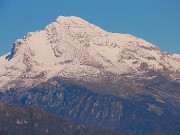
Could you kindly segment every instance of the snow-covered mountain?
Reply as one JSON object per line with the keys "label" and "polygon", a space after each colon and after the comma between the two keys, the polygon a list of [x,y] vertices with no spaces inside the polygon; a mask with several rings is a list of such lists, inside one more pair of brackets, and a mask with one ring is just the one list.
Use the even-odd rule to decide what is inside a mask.
{"label": "snow-covered mountain", "polygon": [[[23,106],[28,105],[36,105],[49,113],[56,114],[74,123],[102,129],[107,129],[124,134],[137,135],[167,135],[171,134],[175,135],[179,135],[180,131],[180,54],[169,54],[160,50],[160,49],[148,42],[134,36],[126,34],[109,33],[94,25],[89,23],[82,19],[77,17],[67,17],[59,16],[56,21],[46,27],[45,30],[28,33],[24,38],[17,40],[14,44],[11,52],[1,57],[0,58],[0,102],[7,104],[11,104]],[[7,108],[6,109],[5,115],[9,118]],[[35,127],[37,131],[40,131],[41,127]],[[51,122],[57,124],[56,120]],[[31,122],[29,126],[34,126]],[[17,124],[13,127],[17,129]]]}
{"label": "snow-covered mountain", "polygon": [[152,71],[162,75],[173,81],[178,82],[180,81],[180,55],[176,54],[172,55],[162,51],[158,48],[150,43],[137,37],[127,34],[110,33],[80,18],[72,16],[70,17],[65,17],[61,16],[56,19],[56,21],[47,26],[44,30],[29,33],[23,38],[17,40],[14,44],[11,52],[1,57],[0,58],[0,90],[4,90],[15,87],[26,87],[43,82],[53,77],[60,76],[58,77],[72,78],[78,80],[82,79],[87,82],[96,81],[100,81],[108,73],[112,73],[117,75],[121,78],[127,78],[131,80],[140,79],[150,80],[156,77],[157,75],[148,73]]}

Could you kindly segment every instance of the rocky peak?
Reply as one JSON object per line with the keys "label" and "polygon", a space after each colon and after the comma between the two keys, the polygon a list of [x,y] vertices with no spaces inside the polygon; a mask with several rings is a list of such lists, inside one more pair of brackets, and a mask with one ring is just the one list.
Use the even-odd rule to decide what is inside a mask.
{"label": "rocky peak", "polygon": [[14,84],[12,78],[15,80],[19,79],[25,82],[24,77],[32,81],[25,81],[31,85],[32,82],[43,79],[43,81],[55,76],[62,76],[70,78],[87,78],[87,80],[91,80],[96,79],[97,76],[104,74],[104,72],[109,72],[120,75],[125,74],[130,74],[129,78],[139,77],[139,74],[143,74],[147,78],[153,78],[145,75],[148,71],[153,71],[162,73],[173,79],[178,79],[180,67],[179,58],[166,53],[150,43],[146,41],[128,34],[124,34],[112,33],[105,31],[98,27],[78,17],[70,16],[72,17],[65,17],[61,16],[56,19],[56,21],[47,26],[44,30],[28,33],[25,37],[16,41],[10,54],[5,55],[7,61],[0,65],[1,70],[0,73],[0,81],[2,86],[5,84],[11,87],[10,82]]}

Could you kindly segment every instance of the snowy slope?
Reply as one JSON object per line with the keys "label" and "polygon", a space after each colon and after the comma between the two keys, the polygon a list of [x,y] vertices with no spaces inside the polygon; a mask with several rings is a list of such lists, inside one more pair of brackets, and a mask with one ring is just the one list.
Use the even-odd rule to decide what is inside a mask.
{"label": "snowy slope", "polygon": [[180,63],[180,54],[174,54],[172,55],[174,59],[178,60]]}
{"label": "snowy slope", "polygon": [[152,77],[145,75],[149,71],[155,71],[164,75],[178,82],[180,78],[180,59],[179,55],[169,55],[150,43],[141,39],[128,34],[109,33],[94,25],[80,18],[72,16],[70,17],[65,17],[61,16],[56,19],[56,21],[45,27],[45,30],[28,33],[25,37],[16,41],[11,52],[4,56],[0,57],[0,90],[4,90],[8,88],[17,87],[27,87],[41,82],[55,76],[60,76],[68,78],[83,79],[87,81],[99,80],[98,76],[102,76],[106,72],[111,72],[120,75],[128,74],[130,78],[141,75],[148,79]]}

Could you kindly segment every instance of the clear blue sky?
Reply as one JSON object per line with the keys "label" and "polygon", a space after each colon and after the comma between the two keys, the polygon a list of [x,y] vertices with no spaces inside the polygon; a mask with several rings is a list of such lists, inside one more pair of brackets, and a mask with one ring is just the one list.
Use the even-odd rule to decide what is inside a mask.
{"label": "clear blue sky", "polygon": [[160,48],[165,51],[172,53],[180,53],[180,0],[0,0],[0,56],[10,51],[13,43],[16,39],[21,38],[28,32],[44,29],[46,25],[52,22],[60,15],[68,16],[72,15],[74,16],[78,16],[94,24],[99,26],[104,29],[111,32],[126,33],[142,38],[152,43]]}

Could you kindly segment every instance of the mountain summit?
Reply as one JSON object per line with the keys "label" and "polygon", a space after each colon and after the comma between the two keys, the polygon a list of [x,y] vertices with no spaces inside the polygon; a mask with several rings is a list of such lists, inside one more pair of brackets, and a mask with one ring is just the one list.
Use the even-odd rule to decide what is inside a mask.
{"label": "mountain summit", "polygon": [[142,79],[151,80],[157,76],[154,74],[148,74],[151,72],[155,72],[162,75],[171,80],[178,82],[180,81],[180,62],[179,55],[172,55],[162,51],[152,44],[141,39],[128,34],[120,34],[108,32],[78,17],[71,16],[69,17],[59,16],[56,21],[50,24],[43,30],[29,33],[21,39],[18,39],[14,44],[11,53],[1,57],[0,60],[0,89],[3,90],[15,87],[27,87],[33,84],[37,84],[55,76],[58,76],[68,78],[73,78],[77,80],[82,79],[88,82],[102,80],[107,72],[122,76],[131,80],[138,78]]}

